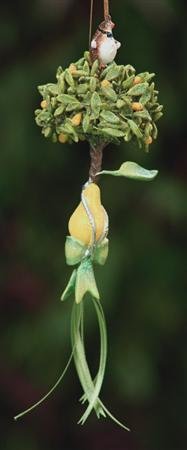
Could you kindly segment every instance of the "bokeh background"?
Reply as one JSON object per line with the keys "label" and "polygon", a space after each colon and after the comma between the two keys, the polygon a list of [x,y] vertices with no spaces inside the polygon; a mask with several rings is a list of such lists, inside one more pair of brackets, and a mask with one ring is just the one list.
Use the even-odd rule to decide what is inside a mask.
{"label": "bokeh background", "polygon": [[[102,397],[108,407],[132,429],[131,433],[124,432],[108,420],[97,421],[93,414],[83,428],[76,424],[82,412],[79,401],[81,390],[73,365],[53,398],[33,413],[16,423],[12,420],[15,414],[40,398],[55,381],[66,362],[70,351],[69,327],[71,303],[61,304],[59,298],[70,274],[70,269],[65,265],[64,246],[68,219],[79,200],[80,188],[87,178],[89,162],[88,146],[84,144],[68,146],[52,143],[41,136],[40,130],[34,123],[33,112],[40,102],[37,85],[54,81],[57,65],[65,67],[80,57],[88,44],[89,0],[48,0],[18,1],[2,0],[0,7],[0,141],[0,219],[1,269],[0,273],[1,291],[1,367],[0,374],[1,396],[1,450],[185,450],[187,446],[187,373],[186,243],[187,207],[186,98],[186,63],[187,45],[185,0],[111,0],[111,13],[117,25],[115,35],[123,44],[117,58],[118,63],[134,65],[139,72],[146,70],[157,73],[156,82],[160,90],[160,102],[164,104],[165,115],[159,124],[159,137],[148,155],[131,145],[111,146],[105,151],[104,168],[118,168],[123,161],[131,159],[148,168],[159,168],[159,177],[151,184],[106,177],[101,180],[103,203],[110,216],[110,256],[106,265],[96,272],[106,314],[109,337],[109,355]],[[87,330],[88,352],[95,365],[98,357],[98,332],[94,317],[89,313]],[[102,17],[102,1],[95,0],[94,15],[94,27]]]}

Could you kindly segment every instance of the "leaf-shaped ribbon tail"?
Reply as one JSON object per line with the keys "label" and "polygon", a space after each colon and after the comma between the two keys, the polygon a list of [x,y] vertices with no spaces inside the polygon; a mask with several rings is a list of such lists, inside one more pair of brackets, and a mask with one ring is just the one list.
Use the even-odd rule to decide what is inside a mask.
{"label": "leaf-shaped ribbon tail", "polygon": [[74,293],[75,287],[76,277],[77,273],[77,269],[75,269],[72,273],[72,274],[68,283],[66,287],[61,296],[61,301],[65,301],[70,295]]}
{"label": "leaf-shaped ribbon tail", "polygon": [[99,300],[100,297],[99,294],[96,283],[92,264],[91,260],[88,258],[84,258],[77,270],[77,273],[75,287],[75,300],[77,304],[80,303],[83,298],[88,291],[95,299]]}
{"label": "leaf-shaped ribbon tail", "polygon": [[127,178],[138,180],[150,181],[154,179],[157,176],[158,172],[157,170],[148,170],[144,168],[133,162],[127,161],[128,162],[124,162],[120,167],[119,170],[111,171],[109,171],[105,170],[98,173],[97,175],[104,175],[102,174],[117,176],[123,176]]}

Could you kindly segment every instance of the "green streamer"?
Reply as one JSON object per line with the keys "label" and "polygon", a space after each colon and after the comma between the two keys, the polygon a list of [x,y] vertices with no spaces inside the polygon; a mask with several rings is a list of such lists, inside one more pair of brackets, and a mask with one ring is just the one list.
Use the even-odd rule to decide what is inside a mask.
{"label": "green streamer", "polygon": [[84,414],[81,418],[79,422],[79,423],[84,424],[85,422],[92,410],[96,400],[99,399],[99,395],[102,385],[104,377],[106,364],[107,352],[107,338],[106,325],[104,316],[103,311],[99,302],[93,298],[92,298],[96,311],[97,315],[100,333],[100,359],[99,368],[94,387],[94,391],[93,392],[87,409]]}
{"label": "green streamer", "polygon": [[84,343],[84,337],[83,333],[84,323],[84,307],[83,302],[73,305],[71,325],[72,346],[74,346],[74,351],[73,355],[76,368],[84,393],[80,400],[83,405],[88,400],[88,406],[85,412],[80,419],[78,423],[82,425],[85,423],[91,412],[94,408],[98,419],[101,415],[104,417],[108,416],[118,425],[127,431],[131,430],[113,416],[100,399],[99,396],[102,386],[105,370],[107,355],[107,339],[106,324],[103,310],[100,301],[92,298],[93,303],[96,311],[100,333],[100,360],[98,372],[93,382],[86,358]]}
{"label": "green streamer", "polygon": [[[94,384],[92,380],[86,359],[83,340],[81,338],[80,329],[81,323],[81,319],[83,316],[83,305],[81,301],[81,304],[74,304],[72,311],[71,330],[72,346],[74,349],[74,359],[75,365],[79,378],[82,387],[86,398],[89,402],[91,401],[93,390],[94,392]],[[94,408],[98,417],[102,414],[101,408],[99,402],[95,400],[95,403],[92,408]]]}
{"label": "green streamer", "polygon": [[27,414],[31,412],[36,408],[42,404],[55,390],[59,385],[63,379],[69,367],[73,357],[74,349],[73,347],[72,350],[72,351],[65,368],[60,376],[56,382],[46,395],[45,395],[38,401],[30,407],[25,410],[14,417],[14,419],[15,421]]}

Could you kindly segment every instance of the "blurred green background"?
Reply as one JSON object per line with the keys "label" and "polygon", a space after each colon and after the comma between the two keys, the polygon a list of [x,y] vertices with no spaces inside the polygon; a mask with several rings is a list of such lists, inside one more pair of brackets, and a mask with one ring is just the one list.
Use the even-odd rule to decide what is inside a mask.
{"label": "blurred green background", "polygon": [[[125,0],[111,1],[112,16],[117,25],[115,35],[123,44],[116,61],[122,64],[133,64],[139,73],[145,70],[157,73],[156,83],[160,90],[159,102],[164,104],[164,117],[159,123],[159,137],[148,155],[128,144],[120,147],[110,146],[105,150],[104,168],[117,168],[124,160],[133,160],[146,167],[159,169],[159,177],[150,184],[106,177],[101,180],[102,201],[110,217],[110,254],[107,264],[96,272],[107,320],[109,339],[109,355],[102,397],[108,407],[133,430],[127,434],[108,420],[97,421],[93,414],[83,428],[75,424],[83,412],[78,400],[82,392],[73,365],[53,398],[33,413],[16,423],[12,419],[15,414],[40,398],[54,382],[67,361],[70,350],[69,326],[71,301],[61,305],[59,298],[70,274],[70,269],[65,265],[64,246],[68,219],[79,201],[81,187],[87,178],[89,163],[88,146],[84,144],[69,146],[51,143],[43,138],[34,122],[33,112],[40,102],[37,85],[54,81],[57,65],[65,67],[80,57],[88,44],[89,0],[50,0],[18,1],[2,0],[0,7],[0,100],[1,104],[0,137],[1,141],[0,170],[1,316],[1,369],[0,374],[1,396],[1,450],[185,450],[187,446],[187,362],[186,354],[187,336],[186,279],[187,168],[186,137],[186,63],[187,45],[185,0]],[[87,330],[88,352],[96,366],[98,355],[98,338],[94,315],[89,314]],[[102,18],[102,1],[95,0],[94,28]]]}

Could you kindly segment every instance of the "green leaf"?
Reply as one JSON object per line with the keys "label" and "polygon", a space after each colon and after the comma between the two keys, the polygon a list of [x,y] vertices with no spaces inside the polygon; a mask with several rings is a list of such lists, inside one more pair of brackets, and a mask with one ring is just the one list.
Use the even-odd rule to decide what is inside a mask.
{"label": "green leaf", "polygon": [[51,97],[50,101],[51,105],[52,108],[56,109],[58,105],[57,98],[58,97]]}
{"label": "green leaf", "polygon": [[58,94],[57,100],[65,105],[72,104],[72,103],[76,103],[80,104],[80,103],[76,98],[75,96],[66,94],[60,94],[59,96]]}
{"label": "green leaf", "polygon": [[89,87],[91,92],[94,92],[96,90],[97,82],[96,78],[95,77],[91,77],[90,80],[90,82]]}
{"label": "green leaf", "polygon": [[106,75],[105,79],[109,81],[113,80],[119,77],[121,72],[121,67],[117,65],[115,65],[113,64],[109,69]]}
{"label": "green leaf", "polygon": [[96,74],[98,70],[99,66],[99,61],[97,60],[96,59],[92,65],[91,70],[91,74],[90,72],[91,76],[92,76]]}
{"label": "green leaf", "polygon": [[142,138],[143,136],[138,126],[133,120],[129,119],[128,118],[128,123],[130,127],[130,128],[134,134],[137,138]]}
{"label": "green leaf", "polygon": [[154,139],[156,139],[158,135],[158,131],[157,127],[155,123],[153,123],[153,128],[152,135]]}
{"label": "green leaf", "polygon": [[118,101],[117,100],[117,95],[115,91],[110,87],[101,87],[102,92],[105,97],[114,102]]}
{"label": "green leaf", "polygon": [[129,64],[125,66],[124,67],[124,73],[129,76],[129,73],[130,71],[132,75],[133,74],[135,73],[135,70],[133,66]]}
{"label": "green leaf", "polygon": [[101,78],[104,79],[109,71],[111,70],[111,67],[115,66],[116,63],[114,62],[109,64],[108,64],[104,70],[102,70],[101,74]]}
{"label": "green leaf", "polygon": [[151,121],[151,117],[147,110],[145,109],[141,111],[134,112],[134,116],[137,117],[139,117],[143,119]]}
{"label": "green leaf", "polygon": [[63,124],[58,127],[58,128],[61,134],[62,133],[67,134],[71,136],[72,139],[76,142],[78,142],[78,136],[73,126],[72,126],[70,121]]}
{"label": "green leaf", "polygon": [[127,128],[126,132],[125,130],[125,134],[124,138],[125,142],[129,142],[132,136],[132,133],[130,128]]}
{"label": "green leaf", "polygon": [[90,58],[90,52],[89,51],[85,51],[84,54],[84,58],[81,58],[78,62],[77,64],[80,63],[80,62],[82,59],[84,63],[84,59],[88,61],[89,65],[91,63]]}
{"label": "green leaf", "polygon": [[155,73],[143,72],[144,73],[140,73],[136,75],[141,78],[144,82],[150,81],[154,76],[155,78]]}
{"label": "green leaf", "polygon": [[78,85],[76,89],[76,91],[78,95],[82,95],[86,93],[88,90],[88,85],[87,83],[83,83],[79,85]]}
{"label": "green leaf", "polygon": [[80,303],[84,297],[86,293],[90,293],[92,296],[98,300],[100,298],[96,283],[94,274],[92,264],[90,259],[84,259],[81,263],[77,270],[76,284],[75,287],[75,299],[76,303]]}
{"label": "green leaf", "polygon": [[153,127],[152,124],[153,123],[147,122],[144,129],[144,137],[149,138],[150,134],[151,135]]}
{"label": "green leaf", "polygon": [[61,296],[61,301],[65,301],[70,295],[74,293],[75,287],[76,277],[77,273],[77,269],[75,269],[72,273],[72,274],[68,283],[66,287]]}
{"label": "green leaf", "polygon": [[57,69],[56,75],[57,81],[59,78],[63,73],[63,69],[60,65]]}
{"label": "green leaf", "polygon": [[100,117],[102,117],[105,121],[110,123],[110,122],[114,124],[117,123],[121,122],[120,121],[118,116],[112,112],[103,110],[100,115]]}
{"label": "green leaf", "polygon": [[83,70],[87,73],[88,76],[90,73],[90,67],[87,61],[85,61],[83,66]]}
{"label": "green leaf", "polygon": [[75,83],[70,71],[68,70],[70,69],[66,69],[65,72],[64,76],[65,80],[69,86],[73,88],[75,85]]}
{"label": "green leaf", "polygon": [[59,76],[58,81],[58,87],[60,95],[62,93],[64,93],[65,89],[64,73],[63,73]]}
{"label": "green leaf", "polygon": [[133,84],[134,78],[135,80],[135,75],[133,75],[131,76],[124,81],[123,81],[122,85],[124,89],[129,89]]}
{"label": "green leaf", "polygon": [[64,105],[60,105],[55,111],[54,113],[54,117],[56,117],[62,114],[63,114],[65,107]]}
{"label": "green leaf", "polygon": [[51,127],[46,127],[46,129],[45,127],[43,131],[42,131],[45,137],[47,138],[51,136],[52,131]]}
{"label": "green leaf", "polygon": [[132,103],[130,98],[125,94],[126,95],[122,94],[121,96],[122,100],[126,103],[124,104],[128,105],[131,109],[132,112],[132,106],[131,108]]}
{"label": "green leaf", "polygon": [[76,110],[80,110],[81,108],[81,103],[76,101],[76,102],[69,103],[66,107],[66,111],[69,112]]}
{"label": "green leaf", "polygon": [[47,91],[51,94],[54,95],[58,95],[58,85],[56,84],[50,83],[49,82],[46,86]]}
{"label": "green leaf", "polygon": [[101,120],[98,124],[98,128],[102,130],[103,129],[121,129],[121,124],[119,123],[109,123],[104,120]]}
{"label": "green leaf", "polygon": [[140,98],[140,100],[139,100],[142,105],[145,105],[150,101],[152,93],[151,92],[149,88],[147,88],[144,93]]}
{"label": "green leaf", "polygon": [[134,86],[129,90],[128,90],[127,94],[131,96],[139,96],[144,94],[147,89],[148,85],[148,83],[146,82],[142,83],[141,83]]}
{"label": "green leaf", "polygon": [[156,123],[163,115],[163,112],[159,112],[155,114],[154,119]]}
{"label": "green leaf", "polygon": [[99,94],[96,92],[94,92],[91,97],[91,106],[92,112],[96,118],[100,115],[99,114],[101,107],[101,100]]}
{"label": "green leaf", "polygon": [[116,107],[119,109],[124,108],[122,107],[126,104],[125,103],[123,100],[119,99],[118,99],[116,103]]}
{"label": "green leaf", "polygon": [[37,88],[40,94],[44,97],[46,93],[46,85],[39,85]]}
{"label": "green leaf", "polygon": [[156,176],[157,176],[158,172],[157,170],[149,170],[145,169],[137,164],[133,162],[127,161],[120,166],[119,170],[113,171],[104,171],[98,172],[97,176],[98,175],[104,175],[102,174],[117,176],[123,176],[131,179],[149,181],[153,180]]}
{"label": "green leaf", "polygon": [[84,117],[82,122],[82,126],[84,133],[88,133],[87,132],[89,128],[90,122],[90,116],[87,112]]}
{"label": "green leaf", "polygon": [[116,136],[116,138],[120,137],[124,137],[125,133],[122,131],[117,129],[111,128],[102,128],[102,132],[106,134],[115,138]]}

